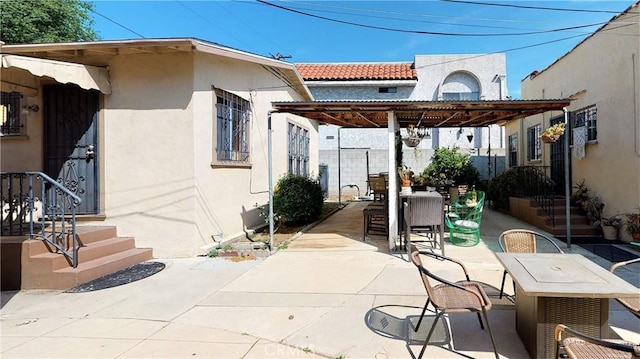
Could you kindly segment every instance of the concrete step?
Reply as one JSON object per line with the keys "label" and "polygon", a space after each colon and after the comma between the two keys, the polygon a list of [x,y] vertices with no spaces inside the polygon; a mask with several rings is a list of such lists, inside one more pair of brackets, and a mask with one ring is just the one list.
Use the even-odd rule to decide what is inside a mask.
{"label": "concrete step", "polygon": [[[136,248],[134,237],[117,237],[117,228],[113,226],[77,226],[76,231],[79,245],[78,254],[78,267],[73,269],[71,260],[60,253],[51,245],[40,239],[24,240],[21,255],[21,289],[68,289],[99,277],[153,258],[151,249],[144,249]],[[67,248],[72,248],[71,237],[67,235],[65,239]]]}
{"label": "concrete step", "polygon": [[[78,263],[83,263],[102,257],[125,251],[129,249],[135,248],[135,240],[131,237],[114,237],[90,243],[79,248],[78,253]],[[44,264],[53,270],[61,269],[67,267],[71,264],[68,258],[55,252],[46,252],[31,257],[32,265],[37,265],[40,263],[51,262]]]}

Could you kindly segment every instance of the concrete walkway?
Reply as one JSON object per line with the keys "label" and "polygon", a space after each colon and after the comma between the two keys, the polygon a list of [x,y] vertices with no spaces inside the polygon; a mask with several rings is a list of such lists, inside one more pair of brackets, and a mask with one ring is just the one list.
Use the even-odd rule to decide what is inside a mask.
{"label": "concrete walkway", "polygon": [[[362,208],[367,203],[355,202],[297,238],[288,247],[264,259],[235,262],[219,258],[158,259],[168,266],[158,274],[127,285],[86,293],[65,293],[58,291],[36,291],[2,292],[1,327],[1,358],[379,358],[411,358],[411,352],[418,354],[430,323],[424,324],[416,334],[406,330],[408,321],[415,322],[426,299],[425,290],[415,269],[403,254],[389,253],[386,239],[374,236],[362,242]],[[498,249],[497,238],[504,229],[532,227],[515,219],[486,209],[482,225],[482,241],[475,247],[457,247],[447,243],[447,255],[462,260],[471,271],[472,278],[499,288],[503,270],[492,253]],[[474,314],[449,317],[450,331],[442,326],[425,353],[425,358],[494,358],[487,331],[481,331]],[[527,358],[527,354],[515,331],[514,306],[509,300],[496,298],[497,290],[488,288],[495,305],[488,316],[502,358]],[[613,335],[640,342],[640,321],[612,301],[610,320]],[[607,268],[611,264],[573,245],[571,252],[582,253]],[[640,280],[638,272],[626,271],[631,280]],[[451,340],[456,351],[446,349],[443,344]],[[442,268],[441,275],[452,274]]]}

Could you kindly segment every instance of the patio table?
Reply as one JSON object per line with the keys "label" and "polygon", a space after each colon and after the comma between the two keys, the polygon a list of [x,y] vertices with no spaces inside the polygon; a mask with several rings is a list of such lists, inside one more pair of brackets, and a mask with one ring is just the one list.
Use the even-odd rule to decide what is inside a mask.
{"label": "patio table", "polygon": [[609,312],[609,298],[626,298],[640,295],[636,287],[581,255],[577,254],[535,253],[495,253],[497,258],[511,276],[516,285],[515,303],[516,307],[516,330],[532,358],[554,358],[556,345],[554,331],[556,324],[564,324],[588,335],[603,338],[609,338],[608,318]]}

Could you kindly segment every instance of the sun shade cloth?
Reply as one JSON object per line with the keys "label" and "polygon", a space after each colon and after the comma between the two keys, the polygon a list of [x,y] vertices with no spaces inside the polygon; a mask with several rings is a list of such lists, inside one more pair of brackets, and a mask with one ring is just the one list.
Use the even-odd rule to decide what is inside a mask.
{"label": "sun shade cloth", "polygon": [[71,83],[76,84],[85,89],[93,89],[98,90],[104,94],[110,94],[111,92],[108,70],[104,68],[73,63],[20,56],[2,54],[1,68],[8,68],[13,67],[28,71],[32,74],[41,77],[46,76],[54,79],[60,83]]}

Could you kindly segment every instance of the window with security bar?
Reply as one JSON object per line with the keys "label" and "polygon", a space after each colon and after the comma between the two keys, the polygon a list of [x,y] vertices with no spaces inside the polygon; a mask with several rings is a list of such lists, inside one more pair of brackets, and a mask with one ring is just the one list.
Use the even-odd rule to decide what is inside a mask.
{"label": "window with security bar", "polygon": [[597,141],[597,106],[593,105],[574,112],[574,128],[586,126],[587,132],[587,141]]}
{"label": "window with security bar", "polygon": [[238,96],[220,89],[215,89],[216,98],[217,120],[217,138],[216,157],[218,162],[249,163],[250,159],[250,122],[251,114],[250,105],[248,101]]}
{"label": "window with security bar", "polygon": [[296,175],[305,176],[309,175],[309,131],[292,123],[288,123],[288,139],[289,143],[288,150],[288,172]]}
{"label": "window with security bar", "polygon": [[541,159],[542,145],[540,137],[541,133],[541,126],[542,125],[538,124],[527,129],[527,159],[530,161],[540,161]]}
{"label": "window with security bar", "polygon": [[1,92],[0,115],[0,136],[16,136],[20,135],[23,127],[21,120],[21,105],[22,95],[17,92]]}
{"label": "window with security bar", "polygon": [[517,160],[517,156],[518,138],[517,134],[511,134],[508,139],[509,143],[509,166],[511,167],[516,166],[518,165]]}

